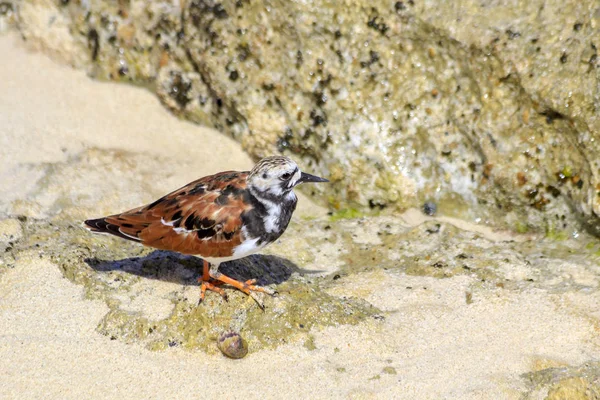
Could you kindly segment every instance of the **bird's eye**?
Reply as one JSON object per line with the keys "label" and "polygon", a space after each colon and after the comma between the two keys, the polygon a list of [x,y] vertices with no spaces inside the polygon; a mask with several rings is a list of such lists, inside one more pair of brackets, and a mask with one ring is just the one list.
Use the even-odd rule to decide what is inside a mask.
{"label": "bird's eye", "polygon": [[263,173],[262,177],[263,179],[267,179],[268,175],[265,173]]}
{"label": "bird's eye", "polygon": [[285,172],[287,173],[282,174],[280,177],[281,180],[287,180],[293,175],[289,172]]}

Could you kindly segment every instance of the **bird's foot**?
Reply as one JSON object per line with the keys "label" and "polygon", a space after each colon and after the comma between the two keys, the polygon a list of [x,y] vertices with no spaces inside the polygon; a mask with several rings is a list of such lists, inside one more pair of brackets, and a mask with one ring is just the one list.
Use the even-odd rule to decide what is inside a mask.
{"label": "bird's foot", "polygon": [[264,305],[261,298],[257,294],[257,292],[265,293],[271,296],[273,296],[277,294],[276,290],[266,287],[257,286],[254,284],[258,281],[255,279],[251,279],[243,282],[243,286],[247,291],[240,289],[249,295],[257,304],[264,312]]}
{"label": "bird's foot", "polygon": [[251,279],[244,282],[239,281],[217,272],[218,273],[211,274],[211,278],[221,284],[227,284],[234,287],[243,292],[255,300],[259,307],[264,310],[264,305],[257,292],[265,293],[272,296],[278,292],[270,288],[258,286],[255,285],[257,281],[256,279]]}
{"label": "bird's foot", "polygon": [[227,301],[228,297],[224,290],[218,286],[223,285],[223,282],[211,279],[205,282],[202,277],[197,280],[200,282],[200,294],[199,305],[204,300],[206,289],[217,293],[221,295],[224,300]]}
{"label": "bird's foot", "polygon": [[277,294],[277,291],[268,287],[256,286],[257,279],[250,279],[243,283],[244,287],[251,291],[266,293],[267,294],[273,296]]}

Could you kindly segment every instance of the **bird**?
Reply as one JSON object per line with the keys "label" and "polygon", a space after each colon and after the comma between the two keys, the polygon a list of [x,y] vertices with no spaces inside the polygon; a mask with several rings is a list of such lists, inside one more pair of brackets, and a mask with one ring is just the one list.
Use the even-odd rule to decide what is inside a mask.
{"label": "bird", "polygon": [[287,228],[297,204],[294,188],[303,183],[330,182],[324,178],[302,172],[293,160],[284,156],[269,156],[258,161],[250,171],[224,171],[195,180],[147,205],[135,208],[121,213],[84,221],[84,227],[93,233],[112,235],[150,247],[162,250],[167,250],[200,257],[203,261],[203,273],[198,279],[200,286],[199,304],[204,300],[206,290],[217,292],[227,301],[227,294],[220,286],[228,284],[252,297],[260,307],[265,309],[255,292],[262,292],[273,296],[276,292],[269,288],[256,285],[257,279],[251,279],[244,282],[236,280],[219,272],[219,265],[224,262],[244,258],[259,251],[279,238]]}

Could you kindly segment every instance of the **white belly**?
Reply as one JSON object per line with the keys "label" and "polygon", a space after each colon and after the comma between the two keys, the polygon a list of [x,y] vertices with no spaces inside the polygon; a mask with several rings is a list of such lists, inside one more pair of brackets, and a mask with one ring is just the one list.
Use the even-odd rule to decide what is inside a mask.
{"label": "white belly", "polygon": [[252,239],[248,239],[242,242],[241,244],[234,248],[234,251],[232,255],[228,257],[200,257],[202,258],[210,263],[210,264],[217,265],[224,262],[238,259],[246,257],[259,251],[269,243],[263,243],[258,245],[259,238],[254,238]]}

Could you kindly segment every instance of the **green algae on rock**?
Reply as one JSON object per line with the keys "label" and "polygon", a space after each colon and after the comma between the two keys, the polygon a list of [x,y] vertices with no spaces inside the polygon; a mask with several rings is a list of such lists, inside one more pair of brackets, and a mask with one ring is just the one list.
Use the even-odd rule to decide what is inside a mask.
{"label": "green algae on rock", "polygon": [[[340,295],[345,294],[364,298],[359,282],[359,276],[367,272],[377,273],[383,271],[390,273],[432,277],[441,279],[463,275],[475,277],[481,286],[519,290],[527,288],[540,288],[554,292],[563,292],[576,288],[590,290],[600,285],[598,261],[597,240],[583,234],[577,239],[559,240],[541,236],[533,240],[531,236],[513,235],[505,240],[462,229],[447,222],[432,220],[414,226],[406,224],[400,219],[387,216],[380,216],[332,222],[320,220],[304,221],[302,228],[305,234],[293,234],[298,227],[294,225],[290,226],[290,234],[282,241],[271,246],[267,251],[282,254],[294,252],[309,266],[324,268],[320,273],[337,283],[329,288],[329,293]],[[473,302],[473,293],[469,291],[468,302]],[[326,235],[309,233],[327,231]],[[580,268],[575,273],[574,264]],[[381,284],[386,284],[382,276]]]}
{"label": "green algae on rock", "polygon": [[308,278],[309,271],[301,270],[288,260],[279,257],[254,255],[238,261],[222,265],[222,272],[238,279],[258,278],[259,285],[277,284],[278,296],[265,298],[266,311],[262,311],[246,294],[228,289],[229,301],[224,301],[220,296],[209,294],[202,305],[198,305],[199,290],[196,281],[202,263],[196,258],[163,251],[155,251],[132,244],[90,235],[80,227],[58,222],[29,221],[25,224],[23,237],[14,250],[16,257],[23,251],[38,251],[42,257],[49,257],[69,280],[83,286],[88,298],[104,300],[109,309],[98,325],[98,332],[114,340],[118,339],[130,343],[141,343],[154,350],[177,346],[188,349],[201,349],[211,353],[217,351],[216,342],[222,331],[234,330],[244,336],[251,352],[307,338],[311,330],[333,325],[356,324],[381,312],[362,299],[333,296],[326,292],[332,281],[322,278]]}
{"label": "green algae on rock", "polygon": [[7,269],[13,267],[16,261],[14,253],[15,245],[16,247],[23,236],[23,231],[21,225],[21,221],[18,219],[0,219],[0,254],[4,254],[4,256],[0,258],[0,274]]}
{"label": "green algae on rock", "polygon": [[597,362],[590,362],[579,366],[570,366],[549,368],[539,371],[524,374],[523,377],[529,387],[528,392],[524,393],[522,399],[535,399],[540,398],[545,395],[544,399],[553,400],[567,399],[580,400],[596,399],[600,397],[600,364]]}
{"label": "green algae on rock", "polygon": [[[597,66],[594,29],[598,22],[589,0],[578,6],[574,17],[559,11],[565,2],[544,2],[544,13],[537,15],[539,1],[517,7],[508,1],[486,8],[469,1],[465,11],[471,20],[483,16],[484,25],[455,23],[453,3],[432,7],[433,1],[396,7],[394,2],[354,2],[351,8],[337,1],[321,0],[309,4],[288,1],[219,3],[211,0],[194,0],[181,5],[167,2],[114,2],[22,4],[19,9],[21,33],[30,41],[41,43],[56,52],[63,38],[62,53],[70,52],[70,62],[91,66],[95,77],[152,84],[164,103],[178,115],[227,132],[240,141],[254,158],[280,151],[292,155],[301,165],[331,178],[332,187],[311,189],[335,208],[353,209],[417,207],[426,200],[435,200],[442,212],[514,229],[544,230],[550,219],[565,217],[560,230],[576,230],[573,209],[588,229],[600,234],[597,217],[600,207],[595,101]],[[519,27],[495,25],[498,10],[502,16],[517,14],[536,18],[520,18]],[[568,33],[571,57],[555,54],[568,26],[580,26]],[[62,23],[39,28],[39,14],[52,16]],[[545,69],[552,64],[552,78],[539,80],[534,70]],[[557,19],[562,20],[559,31],[545,32],[543,28]],[[547,53],[535,50],[543,44],[552,48],[553,61],[546,59]],[[48,35],[48,31],[66,28],[70,35]],[[489,43],[484,41],[499,31],[504,33]],[[573,172],[570,178],[561,173],[566,167]]]}
{"label": "green algae on rock", "polygon": [[[280,255],[255,255],[222,265],[222,271],[236,279],[258,278],[258,285],[276,285],[278,296],[264,298],[266,311],[260,310],[251,298],[238,291],[228,290],[229,302],[210,292],[203,304],[198,306],[199,293],[197,282],[201,264],[197,258],[149,249],[107,237],[93,237],[82,228],[64,222],[36,220],[18,221],[22,234],[9,253],[17,259],[25,252],[38,252],[41,257],[49,257],[69,280],[83,286],[87,298],[104,300],[109,309],[97,326],[98,332],[114,340],[142,344],[151,349],[157,350],[175,347],[217,353],[217,340],[224,331],[235,331],[244,337],[251,352],[291,342],[303,342],[307,348],[314,348],[313,332],[328,326],[385,320],[386,314],[367,301],[390,276],[423,276],[440,279],[463,275],[474,278],[466,289],[473,304],[485,290],[543,290],[553,293],[563,293],[575,290],[583,294],[599,286],[597,243],[581,234],[580,238],[558,241],[546,238],[534,241],[527,237],[513,236],[511,240],[501,240],[461,229],[447,222],[433,219],[417,225],[409,225],[398,217],[380,216],[334,221],[319,219],[292,223],[285,238],[269,247],[268,253]],[[303,267],[299,267],[281,256],[292,255]]]}

